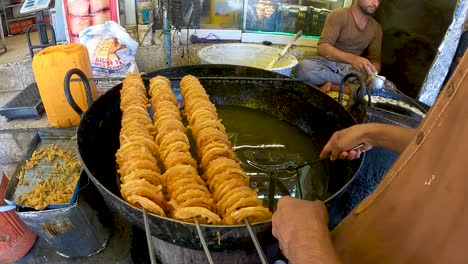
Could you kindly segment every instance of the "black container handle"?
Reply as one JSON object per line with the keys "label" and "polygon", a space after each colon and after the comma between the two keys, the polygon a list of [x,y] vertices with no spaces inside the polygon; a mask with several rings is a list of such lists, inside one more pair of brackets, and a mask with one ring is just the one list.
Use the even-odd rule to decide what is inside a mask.
{"label": "black container handle", "polygon": [[89,82],[86,75],[80,70],[76,68],[69,70],[66,74],[64,80],[64,88],[65,96],[68,102],[73,109],[78,115],[82,116],[84,111],[80,108],[71,95],[70,86],[71,77],[75,74],[79,76],[79,77],[83,83],[85,88],[86,97],[87,101],[87,106],[90,107],[93,101]]}
{"label": "black container handle", "polygon": [[340,90],[338,99],[340,104],[343,105],[343,97],[344,93],[345,85],[346,82],[349,78],[354,77],[358,79],[360,83],[360,87],[357,92],[357,96],[356,94],[357,100],[356,100],[360,105],[364,100],[364,96],[367,95],[369,100],[367,101],[368,106],[371,106],[371,96],[366,86],[366,84],[362,75],[354,72],[351,72],[346,75],[345,75],[341,81],[340,86]]}

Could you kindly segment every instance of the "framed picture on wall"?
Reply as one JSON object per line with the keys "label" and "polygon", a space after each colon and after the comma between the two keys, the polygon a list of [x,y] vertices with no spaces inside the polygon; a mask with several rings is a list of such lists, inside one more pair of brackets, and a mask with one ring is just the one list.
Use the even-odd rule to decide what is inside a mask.
{"label": "framed picture on wall", "polygon": [[90,26],[101,24],[111,20],[119,24],[119,13],[118,0],[63,0],[64,7],[65,21],[67,25],[67,32],[70,43],[79,43],[79,32]]}

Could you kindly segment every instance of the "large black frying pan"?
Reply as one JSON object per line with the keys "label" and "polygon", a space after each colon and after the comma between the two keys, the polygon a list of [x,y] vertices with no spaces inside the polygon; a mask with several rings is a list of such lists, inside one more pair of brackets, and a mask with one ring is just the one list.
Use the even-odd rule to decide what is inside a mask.
{"label": "large black frying pan", "polygon": [[[165,69],[148,74],[148,77],[162,75],[173,79],[172,84],[175,94],[179,93],[179,78],[189,74],[199,77],[235,77],[222,79],[205,79],[201,81],[214,104],[245,106],[269,113],[299,128],[321,146],[325,144],[334,131],[353,125],[355,121],[349,113],[335,101],[320,91],[301,82],[294,81],[286,76],[255,68],[227,65],[197,65]],[[115,210],[132,223],[144,229],[142,210],[128,204],[120,196],[116,171],[115,153],[119,146],[119,133],[121,126],[120,95],[121,83],[108,91],[94,102],[83,115],[77,131],[77,141],[79,153],[85,170],[103,197],[108,206]],[[149,217],[151,234],[160,239],[183,247],[201,249],[195,225],[151,214]],[[246,226],[222,226],[202,225],[202,230],[210,250],[224,250],[251,247],[251,240]],[[360,166],[362,160],[334,162],[329,168],[329,175],[328,191],[334,194],[326,200],[326,204],[332,204],[340,198],[340,194],[353,178]],[[272,242],[264,237],[271,237],[271,221],[254,224],[251,226],[263,244]],[[66,79],[65,86],[69,85]]]}

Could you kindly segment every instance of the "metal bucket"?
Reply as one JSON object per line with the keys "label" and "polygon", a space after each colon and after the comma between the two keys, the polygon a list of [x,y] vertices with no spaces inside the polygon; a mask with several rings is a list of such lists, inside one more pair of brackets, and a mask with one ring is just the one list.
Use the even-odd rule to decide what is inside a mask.
{"label": "metal bucket", "polygon": [[[39,237],[45,241],[55,249],[59,255],[66,257],[83,257],[95,255],[105,249],[111,232],[102,223],[102,219],[99,218],[98,211],[95,204],[91,205],[93,201],[87,197],[82,195],[83,190],[81,190],[77,202],[68,207],[49,210],[37,211],[25,211],[18,207],[16,213],[24,223],[36,233]],[[89,185],[87,176],[83,173],[79,182]]]}
{"label": "metal bucket", "polygon": [[[38,211],[30,207],[16,205],[16,213],[23,222],[31,229],[43,240],[56,250],[58,254],[67,257],[81,257],[90,256],[98,253],[105,249],[108,240],[110,236],[110,230],[104,226],[104,215],[100,214],[103,205],[101,197],[96,197],[89,193],[90,184],[87,175],[82,171],[74,196],[78,193],[77,199],[72,198],[71,203],[57,204],[52,204],[48,206],[43,210]],[[75,147],[71,138],[74,134],[74,130],[60,130],[52,129],[38,132],[30,144],[27,152],[10,181],[6,190],[5,198],[14,202],[18,201],[18,195],[24,191],[24,185],[19,184],[18,176],[23,164],[32,156],[33,151],[41,147],[53,145],[58,146],[63,149],[69,151]],[[50,174],[52,170],[44,165],[37,165],[37,170],[42,172],[42,175]],[[32,177],[27,179],[29,186],[33,186],[33,175],[39,175],[24,173]],[[11,212],[15,212],[14,208]]]}
{"label": "metal bucket", "polygon": [[[218,44],[209,46],[202,49],[198,52],[198,56],[200,59],[202,64],[224,64],[246,66],[265,69],[269,64],[281,51],[281,49],[276,48],[263,45],[237,43],[229,43],[227,44]],[[279,60],[279,61],[275,63],[273,68],[269,69],[270,70],[287,76],[291,75],[292,68],[298,63],[297,59],[291,54],[288,53]]]}

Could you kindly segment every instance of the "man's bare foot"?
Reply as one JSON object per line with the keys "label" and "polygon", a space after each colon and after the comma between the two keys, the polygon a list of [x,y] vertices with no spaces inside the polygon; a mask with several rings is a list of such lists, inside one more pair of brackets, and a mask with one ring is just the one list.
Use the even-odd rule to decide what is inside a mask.
{"label": "man's bare foot", "polygon": [[[339,86],[334,84],[330,82],[328,82],[324,84],[320,87],[321,92],[327,93],[331,91],[335,91],[339,92],[340,91],[340,87]],[[347,85],[345,85],[344,93],[349,95],[350,93],[351,95],[351,90],[349,86]]]}
{"label": "man's bare foot", "polygon": [[332,86],[334,85],[330,82],[326,82],[328,83],[323,84],[320,88],[321,91],[325,93],[329,93],[328,92],[332,91]]}

